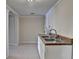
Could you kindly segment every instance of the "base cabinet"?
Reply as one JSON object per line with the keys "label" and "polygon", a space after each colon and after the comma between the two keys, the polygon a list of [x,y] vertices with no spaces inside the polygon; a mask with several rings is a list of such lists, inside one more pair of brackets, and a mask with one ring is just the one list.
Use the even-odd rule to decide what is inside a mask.
{"label": "base cabinet", "polygon": [[38,39],[38,50],[40,58],[41,59],[45,59],[45,46],[41,39],[40,38],[39,36]]}
{"label": "base cabinet", "polygon": [[72,46],[70,46],[62,45],[64,46],[60,45],[56,45],[52,46],[46,46],[45,49],[46,47],[45,52],[45,59],[72,59]]}
{"label": "base cabinet", "polygon": [[38,50],[40,58],[41,59],[72,59],[72,45],[45,45],[42,41],[38,35]]}

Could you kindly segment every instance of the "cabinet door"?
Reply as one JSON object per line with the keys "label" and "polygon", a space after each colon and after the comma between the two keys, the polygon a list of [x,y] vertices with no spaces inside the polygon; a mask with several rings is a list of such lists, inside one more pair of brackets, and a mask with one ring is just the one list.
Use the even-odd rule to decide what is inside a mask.
{"label": "cabinet door", "polygon": [[38,35],[38,52],[40,56],[40,37]]}
{"label": "cabinet door", "polygon": [[72,46],[70,45],[68,46],[63,46],[62,49],[62,59],[72,59]]}
{"label": "cabinet door", "polygon": [[45,53],[45,46],[41,39],[40,38],[39,36],[38,39],[38,48],[40,59],[44,59],[45,55],[44,57]]}
{"label": "cabinet door", "polygon": [[46,48],[45,59],[71,59],[72,53],[72,46],[62,45],[64,46],[58,45],[60,46],[57,45],[53,45],[55,46],[46,46]]}
{"label": "cabinet door", "polygon": [[40,49],[41,55],[41,59],[46,59],[44,58],[45,56],[45,46],[42,40],[40,40]]}

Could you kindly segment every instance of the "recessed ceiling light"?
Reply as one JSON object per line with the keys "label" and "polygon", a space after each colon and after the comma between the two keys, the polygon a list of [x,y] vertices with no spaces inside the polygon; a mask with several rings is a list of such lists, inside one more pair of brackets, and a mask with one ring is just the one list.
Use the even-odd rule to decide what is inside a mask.
{"label": "recessed ceiling light", "polygon": [[28,2],[32,2],[34,0],[28,0]]}

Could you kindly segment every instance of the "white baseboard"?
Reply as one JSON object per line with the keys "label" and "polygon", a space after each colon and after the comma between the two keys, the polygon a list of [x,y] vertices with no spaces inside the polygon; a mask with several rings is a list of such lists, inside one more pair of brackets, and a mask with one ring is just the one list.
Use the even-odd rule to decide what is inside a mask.
{"label": "white baseboard", "polygon": [[37,43],[35,42],[20,42],[19,45],[23,45],[30,44],[37,45]]}

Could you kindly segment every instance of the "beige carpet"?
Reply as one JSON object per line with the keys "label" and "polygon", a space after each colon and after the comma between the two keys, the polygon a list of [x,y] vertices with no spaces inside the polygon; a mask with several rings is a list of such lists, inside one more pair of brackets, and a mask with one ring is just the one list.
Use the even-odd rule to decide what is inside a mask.
{"label": "beige carpet", "polygon": [[6,59],[39,59],[39,56],[37,50],[37,46],[35,45],[21,45],[17,47],[15,46],[10,46],[9,53],[10,54],[8,58]]}

